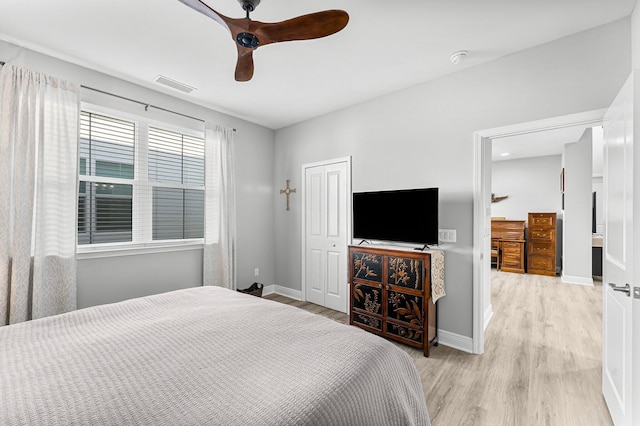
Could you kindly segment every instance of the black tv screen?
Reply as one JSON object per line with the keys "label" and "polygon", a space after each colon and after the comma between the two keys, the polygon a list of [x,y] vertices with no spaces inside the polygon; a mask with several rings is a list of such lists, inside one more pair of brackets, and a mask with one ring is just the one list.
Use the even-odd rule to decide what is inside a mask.
{"label": "black tv screen", "polygon": [[416,189],[353,193],[353,237],[357,239],[374,240],[438,245],[438,188]]}

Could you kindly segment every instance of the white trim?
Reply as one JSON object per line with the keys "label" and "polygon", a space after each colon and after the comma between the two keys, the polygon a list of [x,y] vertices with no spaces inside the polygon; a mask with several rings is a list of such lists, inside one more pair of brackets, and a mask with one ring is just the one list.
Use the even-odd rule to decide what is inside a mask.
{"label": "white trim", "polygon": [[473,339],[469,337],[446,331],[439,329],[437,333],[438,337],[438,344],[446,346],[469,353],[473,353]]}
{"label": "white trim", "polygon": [[76,259],[88,259],[150,254],[164,252],[171,252],[191,250],[202,250],[204,245],[203,239],[197,239],[195,240],[181,240],[174,242],[169,241],[142,243],[137,244],[128,242],[120,243],[99,244],[78,246],[77,249]]}
{"label": "white trim", "polygon": [[486,310],[484,314],[484,325],[483,330],[487,331],[486,330],[486,329],[489,323],[492,318],[494,313],[492,309],[492,304],[489,304],[489,306]]}
{"label": "white trim", "polygon": [[552,130],[582,125],[593,127],[602,124],[604,115],[607,109],[595,110],[555,117],[496,128],[483,130],[476,132],[480,136],[493,139],[527,134],[541,131]]}
{"label": "white trim", "polygon": [[275,291],[275,285],[265,285],[263,288],[262,296],[265,296],[273,294],[277,294]]}
{"label": "white trim", "polygon": [[[190,136],[200,138],[204,138],[204,123],[196,119],[187,118],[185,121],[184,116],[168,116],[159,110],[148,111],[142,110],[143,106],[136,104],[131,104],[131,101],[114,98],[107,94],[103,103],[92,101],[81,100],[81,110],[89,112],[108,116],[117,119],[132,121],[138,125],[143,121],[147,126],[157,127]],[[114,103],[118,106],[110,105]],[[102,95],[92,92],[100,96]]]}
{"label": "white trim", "polygon": [[306,163],[302,165],[302,170],[313,167],[328,165],[335,164],[343,162],[347,162],[350,169],[352,158],[351,156],[347,156],[345,157],[341,157],[329,160],[313,162],[311,163]]}
{"label": "white trim", "polygon": [[474,180],[473,209],[474,215],[473,222],[474,226],[473,239],[472,261],[473,265],[473,285],[472,294],[473,298],[472,303],[473,310],[472,353],[481,355],[484,351],[484,335],[483,320],[484,322],[483,303],[484,299],[483,290],[485,285],[483,277],[484,270],[482,262],[486,262],[483,251],[484,239],[483,231],[484,227],[483,197],[486,195],[482,192],[483,176],[483,156],[484,144],[490,142],[481,135],[481,132],[474,132]]}
{"label": "white trim", "polygon": [[564,273],[561,277],[561,281],[564,283],[572,284],[589,286],[593,286],[593,279],[591,278],[564,275]]}
{"label": "white trim", "polygon": [[482,194],[482,175],[486,166],[485,162],[491,162],[490,158],[483,160],[482,153],[486,143],[490,143],[491,139],[519,135],[541,131],[580,125],[595,127],[602,124],[606,109],[601,109],[512,125],[497,128],[481,130],[474,132],[474,190],[473,199],[474,205],[473,209],[474,213],[473,223],[474,227],[473,246],[473,353],[480,354],[484,352],[484,330],[485,314],[483,310],[483,297],[485,286],[490,284],[484,283],[483,272],[483,262],[488,262],[489,257],[484,256],[483,249],[483,222],[482,201],[487,194]]}
{"label": "white trim", "polygon": [[287,297],[299,301],[303,300],[302,297],[302,290],[296,290],[281,286],[277,285],[268,285],[263,287],[263,296],[275,294]]}
{"label": "white trim", "polygon": [[[347,246],[352,243],[352,209],[351,205],[352,183],[352,156],[347,156],[329,160],[302,164],[301,169],[301,217],[301,244],[300,248],[301,252],[301,296],[298,300],[306,301],[306,283],[305,279],[306,275],[306,258],[305,254],[306,240],[306,193],[305,189],[306,185],[306,169],[309,168],[334,164],[339,163],[346,163],[346,189],[348,194],[346,210],[347,212]],[[348,284],[349,279],[348,275],[349,271],[347,265],[347,275],[344,280]],[[347,299],[347,312],[349,303]],[[349,292],[347,292],[347,297],[349,296]]]}

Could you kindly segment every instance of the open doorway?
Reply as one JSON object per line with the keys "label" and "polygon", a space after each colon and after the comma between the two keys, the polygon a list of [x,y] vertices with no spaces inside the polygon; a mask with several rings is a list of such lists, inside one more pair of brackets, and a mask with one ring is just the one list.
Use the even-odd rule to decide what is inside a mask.
{"label": "open doorway", "polygon": [[548,131],[558,131],[566,128],[583,126],[587,128],[601,125],[605,110],[592,111],[503,127],[478,131],[474,135],[475,171],[474,198],[474,267],[473,306],[474,310],[473,319],[473,352],[481,355],[484,351],[484,331],[493,313],[491,303],[491,178],[492,156],[492,142],[518,136],[523,136]]}

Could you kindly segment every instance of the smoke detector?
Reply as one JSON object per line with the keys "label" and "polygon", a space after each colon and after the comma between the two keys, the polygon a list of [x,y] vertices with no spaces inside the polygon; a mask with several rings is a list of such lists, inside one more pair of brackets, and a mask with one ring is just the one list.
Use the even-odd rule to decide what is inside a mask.
{"label": "smoke detector", "polygon": [[468,52],[463,50],[462,51],[458,51],[454,53],[450,56],[450,61],[455,65],[459,64],[460,62],[468,56]]}

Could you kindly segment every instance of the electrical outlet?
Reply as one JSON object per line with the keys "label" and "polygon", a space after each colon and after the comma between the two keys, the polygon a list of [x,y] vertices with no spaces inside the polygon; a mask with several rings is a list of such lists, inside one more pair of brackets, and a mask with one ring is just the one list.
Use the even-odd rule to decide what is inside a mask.
{"label": "electrical outlet", "polygon": [[439,241],[441,242],[445,242],[452,243],[456,242],[456,230],[454,229],[440,229],[439,232]]}
{"label": "electrical outlet", "polygon": [[260,272],[259,269],[260,268],[255,268],[254,271],[254,276],[257,277],[258,277]]}

